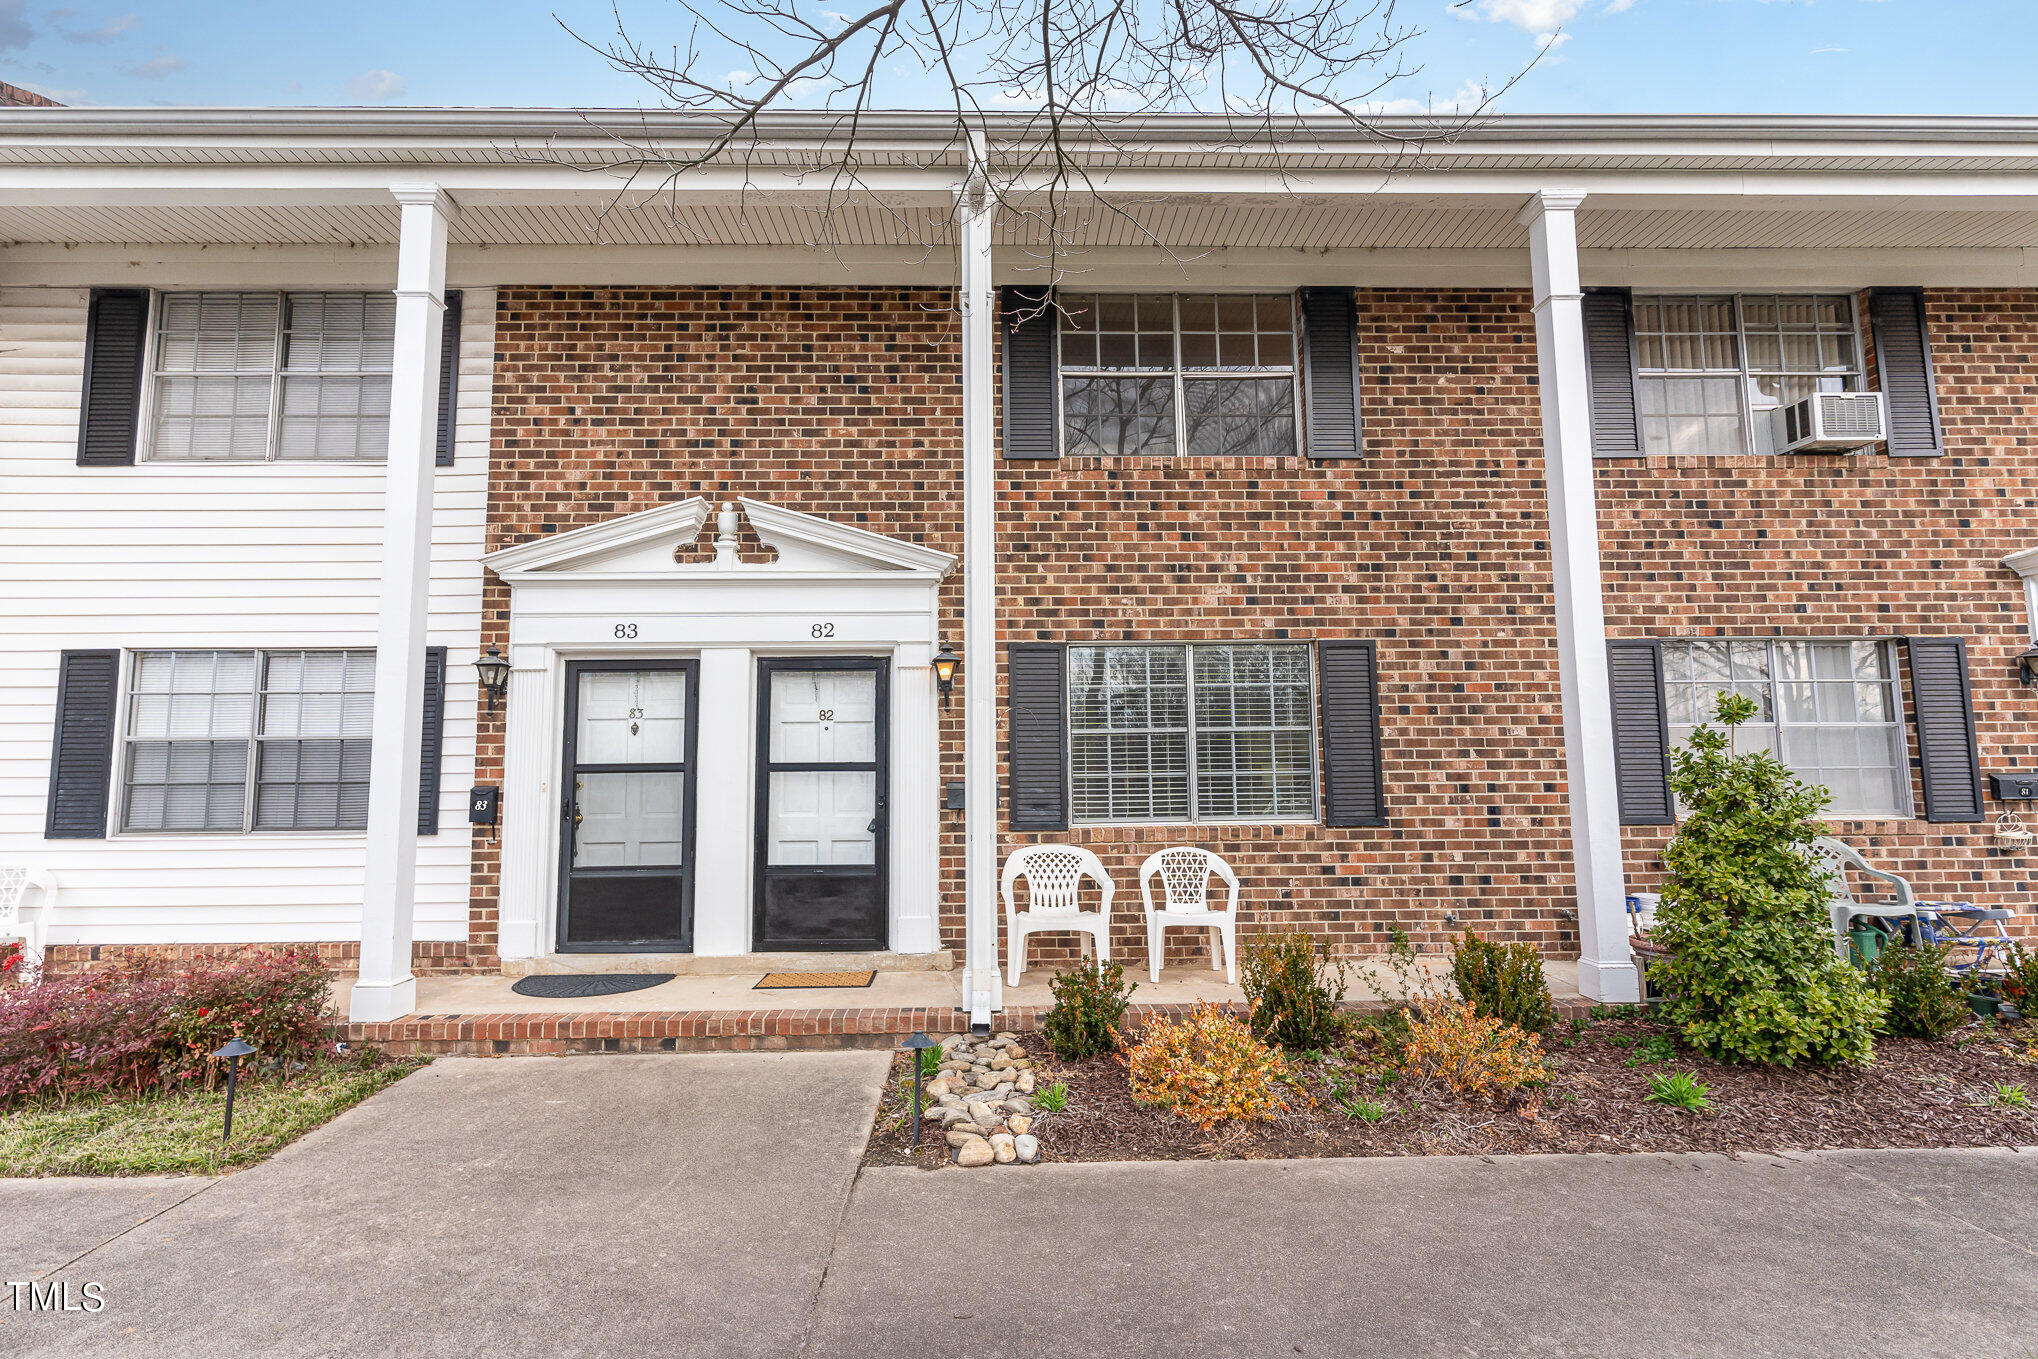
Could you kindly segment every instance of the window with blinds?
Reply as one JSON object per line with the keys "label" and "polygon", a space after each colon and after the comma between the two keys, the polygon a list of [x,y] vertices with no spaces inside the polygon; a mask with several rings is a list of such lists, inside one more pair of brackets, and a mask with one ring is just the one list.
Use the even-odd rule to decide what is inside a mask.
{"label": "window with blinds", "polygon": [[1315,805],[1313,678],[1309,646],[1292,644],[1073,646],[1068,651],[1071,812],[1078,822],[1285,819],[1313,816]]}
{"label": "window with blinds", "polygon": [[158,299],[148,459],[171,461],[295,460],[330,461],[380,460],[386,456],[393,352],[394,297],[387,293],[167,292]]}
{"label": "window with blinds", "polygon": [[297,651],[150,651],[133,656],[126,723],[122,828],[131,831],[358,830],[366,826],[374,665],[374,651]]}
{"label": "window with blinds", "polygon": [[1644,450],[1650,453],[1774,453],[1769,412],[1815,393],[1856,391],[1862,388],[1861,356],[1853,299],[1846,295],[1636,295],[1634,303],[1637,361],[1636,388]]}

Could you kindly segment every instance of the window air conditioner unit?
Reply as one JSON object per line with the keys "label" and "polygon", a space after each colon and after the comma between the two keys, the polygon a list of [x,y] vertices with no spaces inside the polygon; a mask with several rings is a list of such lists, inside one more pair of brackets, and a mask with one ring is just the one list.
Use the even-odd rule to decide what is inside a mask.
{"label": "window air conditioner unit", "polygon": [[1814,395],[1770,411],[1774,446],[1781,453],[1853,451],[1886,439],[1881,394],[1876,392],[1814,393]]}

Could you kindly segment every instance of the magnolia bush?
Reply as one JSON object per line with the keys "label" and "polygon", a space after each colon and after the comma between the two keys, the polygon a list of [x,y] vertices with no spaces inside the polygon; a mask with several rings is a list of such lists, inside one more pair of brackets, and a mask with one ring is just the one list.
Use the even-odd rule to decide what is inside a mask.
{"label": "magnolia bush", "polygon": [[1782,1065],[1867,1061],[1886,1004],[1858,969],[1835,955],[1825,870],[1808,851],[1823,827],[1817,818],[1830,799],[1825,789],[1805,784],[1767,752],[1732,753],[1732,731],[1758,711],[1751,698],[1722,693],[1714,710],[1718,725],[1701,725],[1674,758],[1671,783],[1685,814],[1664,853],[1663,901],[1650,937],[1669,951],[1650,971],[1670,995],[1667,1012],[1691,1045],[1721,1059]]}

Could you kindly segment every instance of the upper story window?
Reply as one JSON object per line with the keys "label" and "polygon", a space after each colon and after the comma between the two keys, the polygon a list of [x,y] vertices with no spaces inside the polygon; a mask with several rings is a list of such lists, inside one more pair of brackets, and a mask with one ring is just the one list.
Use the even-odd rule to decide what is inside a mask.
{"label": "upper story window", "polygon": [[387,453],[395,304],[391,293],[250,292],[163,293],[157,300],[148,459],[162,461],[381,460]]}
{"label": "upper story window", "polygon": [[1069,648],[1069,764],[1073,819],[1084,822],[1307,818],[1315,807],[1311,647],[1305,644],[1224,644],[1079,646]]}
{"label": "upper story window", "polygon": [[1296,452],[1296,358],[1293,299],[1289,295],[1203,294],[1097,294],[1061,294],[1059,327],[1063,448],[1066,454],[1114,454],[1284,456]]}
{"label": "upper story window", "polygon": [[129,831],[210,831],[360,829],[366,826],[375,653],[371,650],[306,651],[199,650],[139,652],[132,658],[124,744],[122,829]]}
{"label": "upper story window", "polygon": [[1910,787],[1893,643],[1886,640],[1836,640],[1828,641],[1700,639],[1663,642],[1666,715],[1672,745],[1683,745],[1696,725],[1712,720],[1715,696],[1727,690],[1755,701],[1758,713],[1735,731],[1735,749],[1769,752],[1806,782],[1824,787],[1832,794],[1831,816],[1897,819],[1910,816]]}
{"label": "upper story window", "polygon": [[1819,391],[1844,392],[1862,390],[1862,362],[1853,298],[1847,295],[1637,295],[1634,300],[1638,371],[1636,385],[1645,453],[1766,453],[1775,451],[1768,412]]}

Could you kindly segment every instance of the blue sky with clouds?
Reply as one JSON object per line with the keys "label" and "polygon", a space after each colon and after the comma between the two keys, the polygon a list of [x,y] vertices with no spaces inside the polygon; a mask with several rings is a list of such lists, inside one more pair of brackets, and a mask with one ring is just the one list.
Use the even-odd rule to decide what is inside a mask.
{"label": "blue sky with clouds", "polygon": [[[2038,113],[2038,0],[1470,0],[1399,0],[1399,17],[1426,30],[1408,49],[1424,68],[1390,93],[1392,110],[1462,99],[1534,66],[1496,107],[1522,112]],[[612,70],[561,30],[561,21],[599,39],[613,28],[608,0],[356,0],[344,6],[225,0],[72,0],[60,5],[0,0],[0,76],[67,102],[101,104],[387,104],[633,106],[656,102],[644,85]],[[625,12],[638,36],[668,43],[685,39],[676,8],[658,0],[625,0]],[[897,108],[929,104],[938,90],[917,72],[891,75],[882,102]]]}

